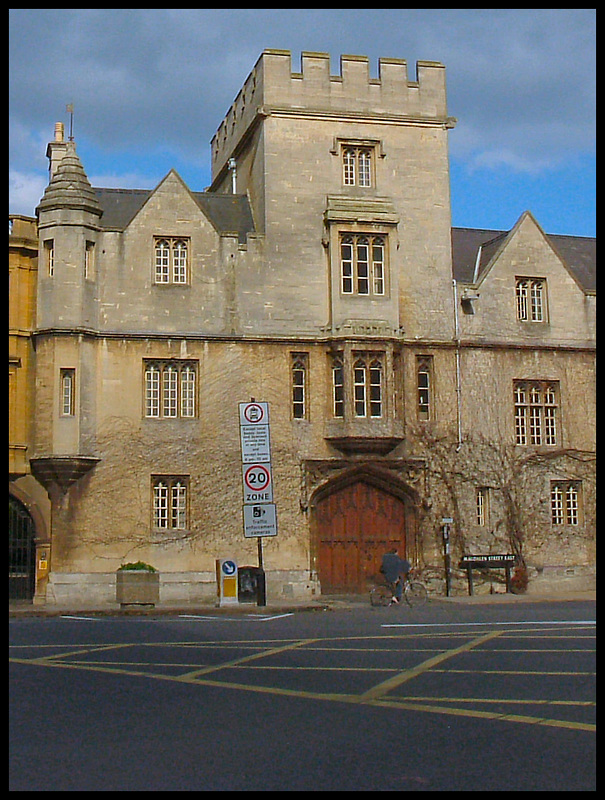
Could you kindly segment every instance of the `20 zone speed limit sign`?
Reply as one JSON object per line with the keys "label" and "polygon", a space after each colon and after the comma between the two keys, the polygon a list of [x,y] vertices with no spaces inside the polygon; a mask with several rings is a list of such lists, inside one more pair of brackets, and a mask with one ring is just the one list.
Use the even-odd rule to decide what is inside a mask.
{"label": "20 zone speed limit sign", "polygon": [[243,466],[243,473],[244,504],[272,503],[273,497],[271,471],[270,464],[255,464]]}

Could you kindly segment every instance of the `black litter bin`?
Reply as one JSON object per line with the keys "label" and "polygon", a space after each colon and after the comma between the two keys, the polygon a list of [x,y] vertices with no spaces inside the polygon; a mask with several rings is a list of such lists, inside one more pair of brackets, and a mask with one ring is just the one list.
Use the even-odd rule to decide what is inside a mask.
{"label": "black litter bin", "polygon": [[257,566],[241,566],[238,570],[238,602],[243,603],[256,603],[257,601],[259,586],[259,575],[261,571]]}

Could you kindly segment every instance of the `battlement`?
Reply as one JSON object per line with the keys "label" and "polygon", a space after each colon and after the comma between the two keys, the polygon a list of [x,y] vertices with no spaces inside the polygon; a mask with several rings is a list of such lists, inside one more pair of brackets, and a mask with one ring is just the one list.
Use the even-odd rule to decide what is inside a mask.
{"label": "battlement", "polygon": [[301,72],[292,72],[291,51],[267,49],[263,52],[226,115],[212,140],[212,170],[213,179],[224,166],[253,122],[276,111],[321,116],[379,119],[445,125],[448,121],[447,115],[444,65],[438,62],[418,61],[416,65],[416,79],[409,80],[407,61],[400,59],[380,58],[378,62],[378,78],[371,78],[369,57],[356,55],[341,55],[340,60],[340,75],[332,75],[330,71],[330,54],[318,52],[301,52]]}

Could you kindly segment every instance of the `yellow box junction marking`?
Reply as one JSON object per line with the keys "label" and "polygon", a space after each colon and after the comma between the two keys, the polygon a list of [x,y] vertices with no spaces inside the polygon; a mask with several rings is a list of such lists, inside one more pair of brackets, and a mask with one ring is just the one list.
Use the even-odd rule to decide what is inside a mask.
{"label": "yellow box junction marking", "polygon": [[[469,632],[436,632],[399,636],[362,636],[250,641],[121,643],[98,645],[31,645],[13,646],[13,650],[31,650],[35,652],[66,647],[65,651],[29,658],[11,657],[15,663],[32,664],[45,667],[75,669],[180,682],[201,686],[231,688],[236,690],[333,702],[339,702],[419,712],[541,725],[593,732],[597,728],[593,724],[488,710],[454,707],[472,704],[512,704],[554,706],[594,706],[592,701],[558,701],[554,700],[464,698],[388,696],[389,692],[425,673],[545,675],[590,676],[591,672],[579,672],[440,669],[440,665],[459,654],[470,652],[496,638],[516,638],[513,630],[500,629],[485,633],[450,649],[439,649],[437,654],[406,670],[387,667],[280,666],[251,663],[271,656],[304,648],[304,652],[326,651],[344,653],[348,652],[405,653],[435,652],[435,647],[413,647],[403,651],[394,647],[371,647],[374,640],[381,642],[422,639],[429,636],[433,640],[445,636],[452,638],[469,638]],[[296,671],[397,672],[361,694],[299,690],[273,686],[260,686],[208,677],[212,673],[234,668],[240,670]],[[127,653],[130,648],[184,648],[189,652],[236,649],[256,652],[215,664],[160,663],[153,661],[82,661],[80,657],[120,649]],[[180,675],[167,675],[140,667],[196,667]],[[348,642],[368,642],[368,647],[347,646]],[[498,652],[492,648],[485,648],[481,651]]]}

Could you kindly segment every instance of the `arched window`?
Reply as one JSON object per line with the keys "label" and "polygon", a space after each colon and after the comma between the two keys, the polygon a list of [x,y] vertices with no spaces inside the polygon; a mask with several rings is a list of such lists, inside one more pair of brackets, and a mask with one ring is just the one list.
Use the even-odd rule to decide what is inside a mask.
{"label": "arched window", "polygon": [[378,418],[382,416],[383,371],[382,364],[378,359],[374,359],[370,365],[369,374],[370,402],[370,416],[373,418]]}
{"label": "arched window", "polygon": [[175,241],[173,245],[173,283],[184,284],[187,282],[187,242],[182,239]]}
{"label": "arched window", "polygon": [[196,391],[196,372],[193,366],[187,365],[181,371],[181,417],[194,417],[196,405],[195,401]]}
{"label": "arched window", "polygon": [[333,393],[333,414],[335,418],[340,418],[344,417],[344,366],[341,357],[334,357],[332,365]]}
{"label": "arched window", "polygon": [[347,186],[372,187],[372,163],[374,148],[370,147],[348,145],[342,149],[343,186]]}
{"label": "arched window", "polygon": [[194,418],[197,413],[196,403],[197,389],[197,363],[190,361],[170,360],[172,361],[151,361],[146,363],[144,374],[144,416],[150,418]]}
{"label": "arched window", "polygon": [[306,391],[307,373],[307,362],[308,358],[306,354],[293,354],[292,359],[292,414],[295,419],[305,419],[307,416]]}
{"label": "arched window", "polygon": [[162,377],[163,389],[163,415],[165,418],[176,417],[178,406],[178,370],[174,365],[169,365],[164,368]]}
{"label": "arched window", "polygon": [[356,417],[365,417],[378,418],[382,417],[383,375],[383,368],[381,360],[375,357],[369,364],[365,359],[359,358],[354,362],[353,369],[354,401],[354,412]]}
{"label": "arched window", "polygon": [[155,239],[154,249],[155,257],[154,282],[161,285],[174,284],[184,285],[188,283],[188,268],[189,240],[185,238],[173,238],[166,237]]}
{"label": "arched window", "polygon": [[170,245],[167,239],[156,240],[155,249],[155,282],[161,284],[165,284],[169,282],[170,256]]}
{"label": "arched window", "polygon": [[366,364],[362,359],[358,359],[354,364],[353,368],[354,390],[354,412],[356,417],[367,417],[366,403],[367,389],[367,383]]}
{"label": "arched window", "polygon": [[188,476],[152,476],[152,492],[153,514],[152,524],[154,528],[164,530],[183,530],[188,528],[188,505],[187,501],[188,483]]}
{"label": "arched window", "polygon": [[343,234],[340,239],[341,281],[341,290],[343,294],[348,294],[382,296],[386,295],[386,237],[380,235],[358,234]]}

